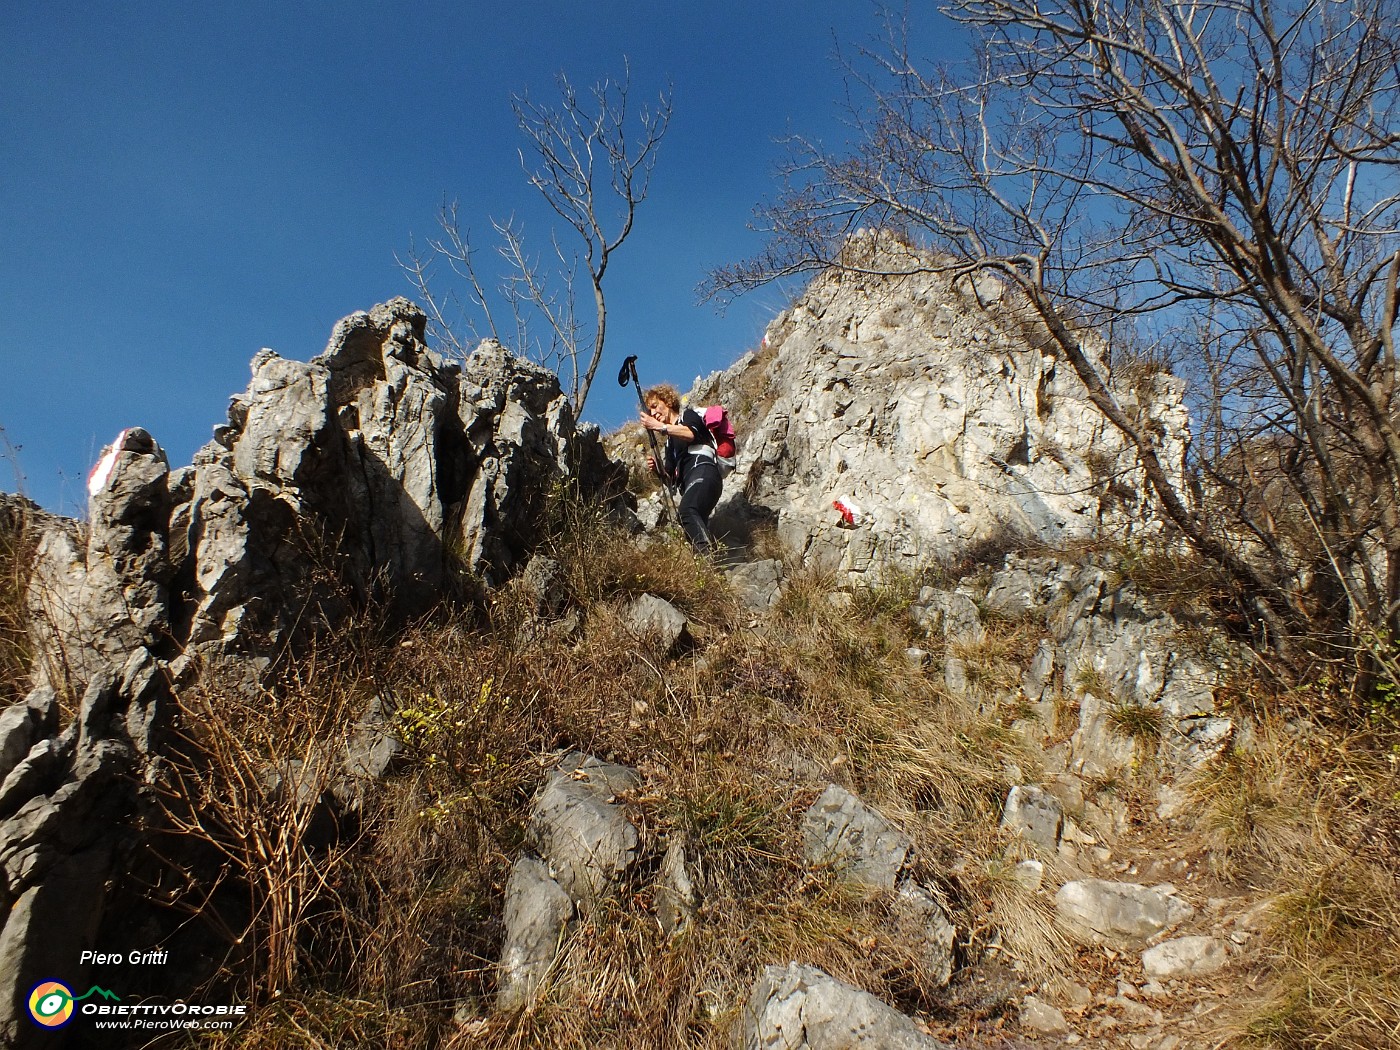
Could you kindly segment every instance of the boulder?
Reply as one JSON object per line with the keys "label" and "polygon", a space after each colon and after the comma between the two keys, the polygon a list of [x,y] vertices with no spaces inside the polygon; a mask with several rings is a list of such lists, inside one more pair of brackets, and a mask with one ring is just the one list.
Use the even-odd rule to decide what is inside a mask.
{"label": "boulder", "polygon": [[1009,789],[1000,826],[1020,835],[1046,850],[1053,853],[1058,846],[1065,818],[1059,800],[1042,788],[1030,785],[1019,785]]}
{"label": "boulder", "polygon": [[908,836],[845,789],[833,784],[829,786],[804,815],[802,829],[805,860],[815,866],[831,866],[848,882],[873,890],[892,891],[909,858],[913,843]]}
{"label": "boulder", "polygon": [[527,1006],[539,989],[561,946],[564,931],[575,913],[574,903],[541,861],[524,855],[514,865],[506,888],[503,921],[505,936],[497,972],[496,1010],[508,1012]]}
{"label": "boulder", "polygon": [[653,642],[661,652],[669,655],[690,644],[688,620],[684,614],[668,601],[652,594],[643,594],[627,605],[623,613],[623,620],[629,631],[636,636]]}
{"label": "boulder", "polygon": [[836,980],[815,967],[791,963],[785,966],[767,966],[758,978],[741,1015],[736,1042],[740,1050],[927,1050],[942,1050],[947,1046],[921,1030],[911,1019],[868,993]]}
{"label": "boulder", "polygon": [[620,875],[636,861],[639,839],[636,829],[627,819],[614,797],[635,788],[639,782],[636,774],[629,769],[575,753],[564,756],[532,807],[527,839],[539,856],[547,861],[552,875],[569,895],[586,909],[612,889]]}
{"label": "boulder", "polygon": [[1020,1022],[1023,1027],[1044,1035],[1064,1035],[1070,1032],[1070,1026],[1061,1010],[1033,995],[1027,995],[1023,1002],[1020,1015]]}
{"label": "boulder", "polygon": [[957,936],[956,927],[937,898],[924,887],[911,880],[904,880],[899,886],[892,905],[892,919],[906,929],[915,931],[914,941],[920,945],[920,967],[935,987],[945,987],[951,980],[956,961],[955,948]]}
{"label": "boulder", "polygon": [[1168,886],[1154,887],[1096,879],[1089,879],[1065,883],[1056,895],[1055,902],[1059,916],[1069,930],[1084,939],[1122,949],[1143,946],[1152,938],[1177,925],[1193,914],[1195,909],[1175,895],[1173,888]]}

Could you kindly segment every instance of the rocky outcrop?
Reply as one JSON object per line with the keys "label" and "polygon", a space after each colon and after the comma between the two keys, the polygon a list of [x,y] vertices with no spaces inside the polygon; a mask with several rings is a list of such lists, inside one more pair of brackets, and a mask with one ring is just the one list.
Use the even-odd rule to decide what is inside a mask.
{"label": "rocky outcrop", "polygon": [[[91,948],[105,913],[109,879],[136,801],[135,785],[157,753],[173,708],[163,668],[171,651],[169,585],[173,570],[167,555],[168,471],[164,455],[144,430],[124,431],[93,475],[87,530],[68,522],[50,521],[39,543],[28,599],[39,658],[33,673],[39,683],[23,704],[9,708],[0,719],[5,778],[0,786],[0,891],[7,905],[0,943],[0,1039],[7,1046],[52,1045],[53,1037],[26,1018],[22,992],[57,973],[76,981],[82,976],[81,952]],[[56,688],[81,696],[74,721],[61,727]]]}
{"label": "rocky outcrop", "polygon": [[[1053,542],[1089,534],[1105,523],[1137,529],[1152,528],[1155,516],[1140,469],[1126,441],[1092,404],[1074,371],[1036,331],[1012,293],[991,276],[959,280],[931,271],[938,261],[886,240],[864,237],[850,249],[870,254],[869,272],[831,270],[816,278],[803,295],[768,327],[763,348],[695,387],[692,400],[724,402],[735,416],[741,435],[739,459],[720,512],[776,519],[780,536],[797,552],[857,572],[891,563],[910,566],[1007,534]],[[1108,347],[1086,332],[1082,346],[1103,367],[1120,398],[1157,433],[1162,461],[1179,474],[1189,436],[1180,380],[1141,369],[1115,376],[1107,367]],[[832,506],[839,498],[861,509],[849,526]]]}
{"label": "rocky outcrop", "polygon": [[325,351],[309,362],[290,361],[264,350],[253,361],[253,382],[232,402],[228,421],[190,467],[173,477],[172,538],[184,560],[185,614],[189,643],[207,650],[236,649],[251,631],[282,633],[309,608],[335,619],[337,594],[381,598],[410,615],[439,600],[454,574],[471,574],[489,583],[501,583],[528,558],[550,489],[567,481],[589,494],[614,480],[595,431],[578,429],[554,374],[506,353],[497,343],[484,343],[461,366],[441,360],[423,344],[424,314],[401,298],[339,322]]}
{"label": "rocky outcrop", "polygon": [[350,604],[376,598],[388,610],[412,616],[443,597],[451,580],[464,576],[499,584],[529,558],[549,492],[566,484],[589,496],[621,482],[593,428],[578,428],[555,375],[485,342],[461,365],[444,361],[425,347],[423,312],[402,298],[339,321],[324,352],[306,363],[261,350],[253,360],[250,386],[232,399],[228,418],[191,466],[172,471],[152,437],[140,429],[125,430],[94,475],[92,523],[85,535],[75,524],[45,531],[30,592],[40,651],[53,655],[51,673],[80,691],[92,674],[143,647],[173,661],[177,678],[194,658],[265,651],[287,641],[294,628],[334,624]]}
{"label": "rocky outcrop", "polygon": [[[620,480],[592,428],[577,428],[556,377],[487,343],[460,366],[444,362],[424,346],[425,315],[405,299],[397,299],[339,322],[324,353],[305,363],[262,350],[253,360],[251,383],[191,466],[172,471],[154,437],[137,427],[122,432],[89,478],[89,523],[45,521],[27,596],[36,652],[35,687],[25,702],[0,713],[0,897],[7,906],[0,938],[0,1040],[13,1047],[46,1033],[23,1019],[23,991],[56,972],[78,980],[76,961],[92,944],[106,906],[110,872],[162,749],[179,690],[204,661],[240,662],[255,682],[273,656],[293,653],[306,631],[334,630],[351,608],[374,600],[388,617],[416,615],[451,593],[456,578],[501,583],[529,558],[549,492],[569,485],[587,497]],[[365,781],[389,770],[398,750],[372,706],[338,760],[339,803],[352,810],[362,802]],[[59,726],[59,697],[81,698],[71,725]]]}
{"label": "rocky outcrop", "polygon": [[[135,428],[122,433],[92,476],[88,528],[52,521],[40,539],[27,600],[39,658],[32,673],[37,683],[25,701],[0,715],[0,745],[5,773],[0,792],[0,895],[7,906],[0,938],[0,1037],[6,1046],[52,1045],[52,1036],[26,1018],[22,992],[57,972],[77,981],[82,950],[90,949],[105,912],[109,879],[136,801],[136,786],[157,754],[173,707],[164,669],[171,650],[169,583],[173,572],[167,553],[168,471],[165,457],[148,433]],[[59,723],[59,695],[62,691],[78,697],[76,716],[66,727]]]}
{"label": "rocky outcrop", "polygon": [[165,454],[146,431],[134,428],[121,432],[90,481],[89,522],[85,530],[68,521],[50,524],[39,540],[27,599],[36,652],[42,655],[35,668],[36,684],[72,688],[77,695],[101,671],[121,668],[136,654],[169,655],[171,639],[170,583],[174,572],[168,555],[169,469]]}
{"label": "rocky outcrop", "polygon": [[[1022,727],[1037,739],[1071,736],[1057,755],[1071,771],[1091,777],[1117,774],[1160,759],[1165,772],[1175,775],[1197,768],[1223,751],[1235,733],[1234,721],[1218,713],[1213,691],[1229,654],[1221,640],[1199,630],[1191,631],[1151,603],[1114,569],[1092,564],[1078,565],[1055,558],[1011,555],[989,583],[984,605],[1010,618],[1043,616],[1048,630],[1022,679],[1022,692],[1036,719]],[[1054,699],[1072,699],[1078,715],[1068,726]]]}

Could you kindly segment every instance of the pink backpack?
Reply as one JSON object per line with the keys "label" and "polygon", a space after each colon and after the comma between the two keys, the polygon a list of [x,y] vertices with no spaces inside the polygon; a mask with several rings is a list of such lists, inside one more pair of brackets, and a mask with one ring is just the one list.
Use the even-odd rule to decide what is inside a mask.
{"label": "pink backpack", "polygon": [[717,459],[722,473],[726,474],[735,468],[737,449],[736,433],[724,407],[720,405],[712,405],[701,410],[705,424],[714,440]]}

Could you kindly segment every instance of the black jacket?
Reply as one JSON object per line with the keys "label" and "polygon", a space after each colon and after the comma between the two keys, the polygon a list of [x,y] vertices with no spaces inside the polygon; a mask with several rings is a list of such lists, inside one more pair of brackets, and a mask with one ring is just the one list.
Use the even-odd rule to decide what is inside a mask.
{"label": "black jacket", "polygon": [[717,472],[718,466],[713,456],[689,451],[692,446],[703,445],[710,449],[714,449],[714,440],[702,417],[692,408],[685,408],[676,422],[691,429],[693,437],[689,438],[668,436],[665,452],[664,477],[673,484],[683,484],[691,472],[704,465],[711,465]]}

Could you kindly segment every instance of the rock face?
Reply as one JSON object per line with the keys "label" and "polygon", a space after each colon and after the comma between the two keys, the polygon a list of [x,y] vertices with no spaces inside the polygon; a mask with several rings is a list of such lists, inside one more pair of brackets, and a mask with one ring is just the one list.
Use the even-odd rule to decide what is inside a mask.
{"label": "rock face", "polygon": [[[769,326],[762,349],[695,387],[691,400],[724,402],[741,429],[740,455],[720,511],[776,518],[780,536],[797,551],[858,573],[891,561],[910,565],[1008,532],[1050,542],[1087,534],[1105,522],[1150,529],[1153,516],[1140,470],[1125,441],[1092,405],[1075,373],[1029,327],[1013,296],[991,277],[953,283],[945,276],[926,272],[890,277],[831,271],[817,278],[800,298]],[[1110,380],[1126,405],[1154,421],[1164,463],[1179,473],[1189,435],[1179,380],[1140,373]],[[902,246],[868,239],[851,250],[869,252],[873,270],[926,270],[937,262]],[[844,527],[832,501],[851,501],[862,510],[854,527]],[[1084,345],[1094,359],[1106,360],[1107,346],[1085,334]]]}
{"label": "rock face", "polygon": [[[304,363],[263,350],[254,359],[250,387],[232,400],[228,420],[190,466],[173,471],[153,437],[137,427],[121,433],[90,478],[89,524],[49,521],[39,542],[27,600],[39,659],[28,700],[0,714],[0,897],[7,906],[0,934],[0,1042],[15,1047],[49,1034],[24,1019],[23,991],[56,973],[79,980],[75,960],[94,943],[118,846],[138,805],[137,787],[159,755],[174,703],[172,692],[204,658],[245,661],[254,680],[274,650],[293,651],[301,629],[334,629],[348,608],[374,598],[390,614],[413,615],[442,598],[454,576],[499,583],[527,560],[549,491],[567,483],[587,497],[621,482],[593,428],[577,428],[556,377],[487,343],[460,367],[440,361],[423,343],[425,315],[405,299],[397,299],[339,322],[324,353]],[[367,724],[343,758],[346,783],[387,770],[396,747]],[[58,696],[81,698],[76,719],[59,733]]]}
{"label": "rock face", "polygon": [[[1065,759],[1071,771],[1088,776],[1115,775],[1161,753],[1167,771],[1182,772],[1198,767],[1224,750],[1234,733],[1234,722],[1218,714],[1213,694],[1223,654],[1206,654],[1201,647],[1211,643],[1198,632],[1191,638],[1172,617],[1152,607],[1134,587],[1109,570],[1095,565],[1074,565],[1054,558],[1011,555],[989,584],[985,604],[1003,615],[1018,617],[1055,611],[1049,619],[1050,630],[1022,679],[1022,693],[1036,714],[1040,730],[1049,735],[1071,732]],[[1053,698],[1057,692],[1076,701],[1080,713],[1074,725],[1059,725]],[[1135,717],[1138,733],[1125,732]]]}
{"label": "rock face", "polygon": [[247,630],[284,631],[278,607],[312,604],[334,615],[334,599],[315,573],[329,574],[353,596],[386,597],[406,613],[418,612],[439,597],[450,574],[458,569],[499,584],[528,556],[538,516],[552,486],[567,478],[589,493],[611,480],[596,432],[578,429],[555,376],[486,342],[461,367],[442,361],[423,344],[424,314],[406,300],[398,299],[339,321],[324,352],[309,362],[290,361],[264,350],[254,359],[252,384],[231,405],[228,422],[188,468],[173,477],[172,543],[183,556],[189,642],[207,649],[235,648]]}

